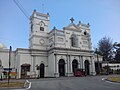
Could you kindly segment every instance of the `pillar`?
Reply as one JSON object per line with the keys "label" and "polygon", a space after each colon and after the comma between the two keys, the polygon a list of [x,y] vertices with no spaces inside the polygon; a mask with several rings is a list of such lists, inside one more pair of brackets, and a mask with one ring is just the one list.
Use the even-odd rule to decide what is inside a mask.
{"label": "pillar", "polygon": [[57,54],[54,54],[55,58],[55,68],[54,66],[55,70],[54,75],[55,77],[59,77],[58,69],[57,58]]}
{"label": "pillar", "polygon": [[91,75],[95,75],[96,74],[95,69],[95,67],[94,60],[92,60],[92,56],[90,56],[90,73]]}
{"label": "pillar", "polygon": [[84,63],[83,60],[83,56],[80,56],[81,60],[81,68],[84,69],[84,65],[83,67]]}
{"label": "pillar", "polygon": [[67,67],[66,76],[68,76],[69,72],[69,64],[68,55],[66,55]]}
{"label": "pillar", "polygon": [[32,57],[32,61],[31,65],[32,63],[31,68],[32,72],[31,70],[32,74],[34,74],[33,78],[34,77],[36,77],[38,73],[36,69],[36,57],[35,56],[30,56]]}
{"label": "pillar", "polygon": [[79,57],[78,68],[81,68],[81,66],[80,55]]}

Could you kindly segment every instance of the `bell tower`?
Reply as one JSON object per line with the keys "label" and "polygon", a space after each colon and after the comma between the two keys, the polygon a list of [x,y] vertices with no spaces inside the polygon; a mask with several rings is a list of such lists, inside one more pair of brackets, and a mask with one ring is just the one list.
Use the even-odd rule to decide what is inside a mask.
{"label": "bell tower", "polygon": [[49,13],[45,14],[37,12],[36,11],[35,9],[33,12],[33,13],[30,18],[30,28],[29,43],[29,48],[31,49],[35,49],[46,50],[48,46],[48,40],[49,26],[50,19],[48,18],[50,18]]}

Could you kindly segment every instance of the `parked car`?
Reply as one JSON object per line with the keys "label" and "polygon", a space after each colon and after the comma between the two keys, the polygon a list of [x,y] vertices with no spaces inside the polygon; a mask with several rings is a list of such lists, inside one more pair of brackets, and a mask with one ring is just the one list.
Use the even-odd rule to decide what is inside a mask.
{"label": "parked car", "polygon": [[82,69],[76,69],[74,73],[75,76],[78,77],[86,76],[85,73],[86,72]]}

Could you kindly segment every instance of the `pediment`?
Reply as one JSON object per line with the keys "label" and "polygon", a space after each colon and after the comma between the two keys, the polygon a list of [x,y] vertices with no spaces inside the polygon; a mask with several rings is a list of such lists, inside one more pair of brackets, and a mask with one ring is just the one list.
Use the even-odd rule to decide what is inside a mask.
{"label": "pediment", "polygon": [[65,29],[69,29],[78,30],[80,28],[78,27],[73,23],[72,23],[67,26],[63,28]]}

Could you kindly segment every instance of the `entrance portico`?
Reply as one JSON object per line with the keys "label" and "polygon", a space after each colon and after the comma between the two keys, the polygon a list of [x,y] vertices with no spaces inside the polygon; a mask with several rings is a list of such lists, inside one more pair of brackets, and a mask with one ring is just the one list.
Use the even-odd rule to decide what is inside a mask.
{"label": "entrance portico", "polygon": [[54,55],[55,57],[55,64],[54,62],[55,68],[55,75],[54,73],[55,77],[66,76],[74,76],[75,70],[78,69],[83,69],[86,73],[86,75],[92,75],[93,70],[91,66],[93,66],[94,63],[89,62],[92,60],[91,56],[87,56],[77,55],[69,55],[58,53]]}

